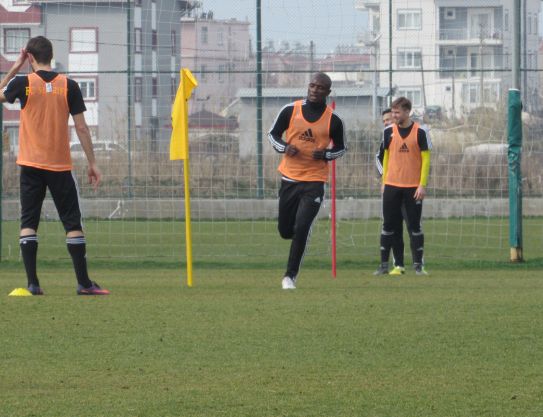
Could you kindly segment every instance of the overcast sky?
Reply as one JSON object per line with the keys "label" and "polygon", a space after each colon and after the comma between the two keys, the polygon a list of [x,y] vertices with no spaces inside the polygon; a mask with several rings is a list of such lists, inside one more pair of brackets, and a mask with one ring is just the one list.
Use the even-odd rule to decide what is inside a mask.
{"label": "overcast sky", "polygon": [[[315,42],[317,54],[325,54],[333,50],[337,44],[348,45],[356,44],[356,35],[365,29],[367,24],[366,13],[355,9],[355,0],[261,0],[262,14],[262,38],[265,45],[266,40],[274,40],[277,48],[283,40],[289,41],[291,45],[297,40],[308,45],[311,40]],[[256,6],[256,0],[203,0],[203,11],[212,10],[216,19],[236,18],[240,20],[249,20],[253,25],[251,26],[253,41],[255,40]]]}

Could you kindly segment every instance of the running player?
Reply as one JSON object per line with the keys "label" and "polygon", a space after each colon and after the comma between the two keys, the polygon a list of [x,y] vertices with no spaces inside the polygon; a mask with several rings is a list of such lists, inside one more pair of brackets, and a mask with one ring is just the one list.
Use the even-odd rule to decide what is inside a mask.
{"label": "running player", "polygon": [[277,152],[284,154],[278,169],[282,176],[279,199],[278,229],[282,238],[292,240],[287,266],[282,283],[282,289],[294,289],[307,244],[313,222],[317,215],[324,198],[324,185],[328,178],[328,162],[340,157],[345,153],[343,120],[325,103],[331,91],[332,80],[325,74],[320,72],[312,75],[308,88],[307,98],[288,104],[281,109],[268,135],[270,143]]}

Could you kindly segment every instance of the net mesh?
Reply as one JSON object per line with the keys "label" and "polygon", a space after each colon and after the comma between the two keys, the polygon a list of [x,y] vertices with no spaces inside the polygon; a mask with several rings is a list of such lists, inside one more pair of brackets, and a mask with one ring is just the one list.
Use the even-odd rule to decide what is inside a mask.
{"label": "net mesh", "polygon": [[[433,148],[428,197],[423,212],[427,259],[505,259],[508,253],[507,100],[510,83],[512,20],[509,3],[478,2],[477,7],[439,7],[432,1],[393,2],[392,52],[389,47],[387,2],[338,0],[334,2],[307,0],[262,2],[263,132],[257,130],[255,1],[58,1],[27,2],[0,0],[5,18],[0,25],[3,40],[2,69],[5,73],[30,36],[45,35],[53,41],[55,52],[54,68],[79,82],[87,107],[86,118],[94,138],[96,154],[104,179],[97,193],[86,183],[86,161],[71,128],[73,167],[78,178],[90,256],[95,258],[184,260],[183,164],[169,161],[170,116],[181,67],[189,67],[200,83],[189,102],[191,193],[195,260],[205,262],[274,262],[285,259],[288,243],[280,240],[276,230],[278,175],[276,168],[280,160],[266,140],[267,132],[279,110],[289,102],[304,97],[311,72],[326,71],[333,80],[331,100],[345,123],[348,152],[337,164],[338,245],[339,261],[377,260],[381,213],[379,181],[374,161],[382,133],[380,113],[391,97],[406,95],[414,104],[413,118],[429,127]],[[543,159],[540,131],[539,72],[538,59],[539,1],[526,1],[523,61],[524,143],[522,165],[526,223],[526,253],[540,254],[543,244],[541,163]],[[16,167],[18,104],[4,104],[3,123],[2,259],[18,259],[18,171]],[[46,197],[40,228],[40,258],[67,258],[62,229],[51,201]],[[309,259],[327,262],[330,252],[330,205],[327,201],[314,228]],[[259,159],[257,142],[262,142],[262,154]]]}

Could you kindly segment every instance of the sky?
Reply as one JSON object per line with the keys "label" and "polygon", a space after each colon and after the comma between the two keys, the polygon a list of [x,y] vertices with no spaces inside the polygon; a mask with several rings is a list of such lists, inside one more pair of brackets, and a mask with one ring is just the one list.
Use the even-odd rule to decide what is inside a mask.
{"label": "sky", "polygon": [[[275,40],[275,48],[279,47],[281,41],[286,40],[292,45],[296,41],[309,45],[311,39],[315,44],[317,54],[324,55],[334,50],[337,45],[355,45],[357,34],[365,30],[367,26],[367,16],[365,12],[355,9],[356,0],[261,0],[262,16],[262,35],[263,45],[269,40]],[[214,19],[223,19],[236,18],[240,20],[249,20],[252,24],[251,28],[253,41],[256,37],[256,0],[202,0],[202,11],[213,11]]]}

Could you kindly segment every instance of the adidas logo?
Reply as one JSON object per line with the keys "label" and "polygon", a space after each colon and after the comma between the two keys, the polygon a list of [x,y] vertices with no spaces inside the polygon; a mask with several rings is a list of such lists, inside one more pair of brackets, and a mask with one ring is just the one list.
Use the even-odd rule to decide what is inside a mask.
{"label": "adidas logo", "polygon": [[315,138],[313,136],[312,130],[309,128],[299,136],[299,140],[310,142],[315,142]]}
{"label": "adidas logo", "polygon": [[404,144],[400,147],[399,152],[402,153],[409,153],[409,150],[406,144],[407,143],[402,143]]}

